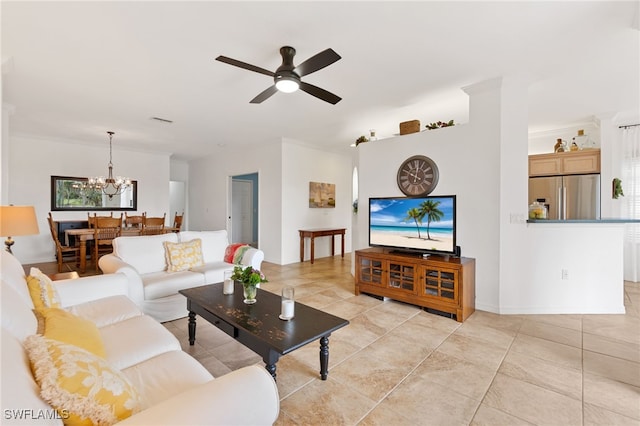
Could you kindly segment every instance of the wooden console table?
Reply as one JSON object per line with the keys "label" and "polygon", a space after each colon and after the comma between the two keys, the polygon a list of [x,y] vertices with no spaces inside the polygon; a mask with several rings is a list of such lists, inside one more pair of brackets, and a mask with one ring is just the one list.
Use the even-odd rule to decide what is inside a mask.
{"label": "wooden console table", "polygon": [[466,320],[475,310],[475,259],[472,258],[434,255],[424,258],[419,254],[410,254],[394,253],[386,249],[378,248],[356,250],[355,279],[355,294],[365,293],[381,296],[450,314],[459,322]]}
{"label": "wooden console table", "polygon": [[344,257],[345,236],[346,228],[318,228],[316,229],[306,229],[299,230],[300,238],[300,261],[304,262],[304,244],[305,238],[310,238],[310,260],[312,265],[314,262],[314,239],[317,237],[331,236],[331,255],[335,256],[335,246],[334,244],[336,235],[341,235],[341,256]]}

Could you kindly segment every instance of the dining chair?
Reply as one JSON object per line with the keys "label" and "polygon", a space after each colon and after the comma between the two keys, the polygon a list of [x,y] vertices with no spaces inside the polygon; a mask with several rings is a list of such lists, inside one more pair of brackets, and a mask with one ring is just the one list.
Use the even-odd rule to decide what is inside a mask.
{"label": "dining chair", "polygon": [[137,215],[129,216],[125,211],[124,216],[124,222],[125,228],[137,228],[142,229],[143,223],[146,216],[146,212],[144,212],[140,215]]}
{"label": "dining chair", "polygon": [[173,232],[179,232],[181,228],[184,214],[184,212],[180,215],[178,215],[177,210],[174,216],[173,227],[172,227]]}
{"label": "dining chair", "polygon": [[113,249],[112,243],[113,239],[121,235],[123,220],[122,214],[118,217],[114,217],[94,216],[94,221],[95,225],[94,232],[94,240],[93,255],[95,262],[95,269],[98,270],[98,261],[101,253],[102,254],[112,253]]}
{"label": "dining chair", "polygon": [[163,234],[165,225],[166,213],[161,217],[145,217],[143,224],[142,231],[142,235],[152,235]]}
{"label": "dining chair", "polygon": [[[57,222],[53,220],[51,212],[49,212],[48,217],[48,221],[51,234],[56,247],[56,256],[58,267],[58,273],[63,272],[63,260],[64,256],[70,257],[69,256],[73,255],[76,266],[79,266],[80,256],[80,246],[72,246],[64,245],[60,242],[58,233],[57,228]],[[73,268],[68,268],[71,270]]]}
{"label": "dining chair", "polygon": [[98,217],[113,217],[113,212],[111,212],[109,216],[97,216],[97,214],[95,212],[93,216],[88,212],[87,211],[88,219],[88,227],[90,228],[94,228],[95,226],[95,218]]}

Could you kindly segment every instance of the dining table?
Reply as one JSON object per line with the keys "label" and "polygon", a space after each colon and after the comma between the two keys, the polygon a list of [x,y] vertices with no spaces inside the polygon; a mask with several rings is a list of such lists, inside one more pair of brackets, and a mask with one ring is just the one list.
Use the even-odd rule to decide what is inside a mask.
{"label": "dining table", "polygon": [[[84,273],[86,269],[87,245],[87,241],[93,240],[95,231],[93,228],[78,228],[76,229],[68,229],[64,231],[67,238],[70,236],[75,236],[78,241],[79,239],[80,253],[80,273]],[[141,234],[141,228],[123,228],[121,232],[121,236],[137,236]],[[97,268],[97,259],[96,261],[96,270]]]}
{"label": "dining table", "polygon": [[[87,242],[94,239],[94,228],[78,228],[74,229],[68,229],[64,231],[67,242],[70,236],[74,236],[79,240],[80,254],[80,273],[84,273],[86,270]],[[132,227],[127,228],[123,227],[121,231],[121,236],[138,236],[142,234],[142,228]],[[164,227],[164,233],[177,232],[178,230],[173,227]],[[96,262],[96,270],[97,268],[97,260]]]}

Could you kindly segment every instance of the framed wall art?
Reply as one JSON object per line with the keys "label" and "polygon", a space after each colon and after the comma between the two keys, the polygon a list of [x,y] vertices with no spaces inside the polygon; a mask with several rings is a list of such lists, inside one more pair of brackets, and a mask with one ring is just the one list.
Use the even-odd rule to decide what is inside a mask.
{"label": "framed wall art", "polygon": [[309,208],[335,208],[335,184],[315,182],[309,182]]}

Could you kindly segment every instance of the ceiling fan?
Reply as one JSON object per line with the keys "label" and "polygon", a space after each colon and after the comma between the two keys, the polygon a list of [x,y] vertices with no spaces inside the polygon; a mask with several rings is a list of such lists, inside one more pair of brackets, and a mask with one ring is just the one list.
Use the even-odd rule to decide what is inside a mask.
{"label": "ceiling fan", "polygon": [[288,46],[284,46],[279,50],[282,57],[282,63],[275,72],[227,57],[223,56],[218,56],[216,60],[248,70],[274,77],[274,84],[256,96],[250,103],[261,103],[273,95],[278,91],[289,93],[299,89],[320,99],[335,105],[341,98],[334,94],[311,84],[301,81],[301,77],[310,74],[328,66],[342,58],[336,52],[329,48],[313,56],[296,67],[293,63],[293,59],[296,53],[295,48]]}

